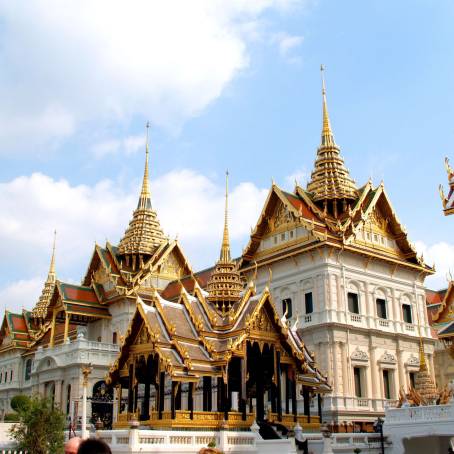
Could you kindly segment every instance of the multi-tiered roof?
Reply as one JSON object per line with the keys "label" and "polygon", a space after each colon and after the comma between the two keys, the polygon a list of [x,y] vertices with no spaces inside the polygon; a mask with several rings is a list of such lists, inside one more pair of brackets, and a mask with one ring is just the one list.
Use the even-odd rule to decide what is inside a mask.
{"label": "multi-tiered roof", "polygon": [[142,266],[144,262],[150,258],[167,240],[160,225],[156,211],[152,208],[151,201],[151,195],[149,185],[149,178],[148,161],[149,157],[148,134],[147,132],[146,153],[145,167],[142,186],[137,207],[126,231],[118,246],[118,254],[126,259],[127,266],[131,266],[134,270]]}
{"label": "multi-tiered roof", "polygon": [[[331,210],[336,217],[339,212],[345,211],[346,205],[357,198],[358,194],[358,190],[354,181],[350,176],[348,169],[344,166],[344,161],[340,153],[340,149],[335,141],[330,122],[327,105],[325,82],[323,75],[323,65],[322,68],[322,126],[321,143],[317,151],[317,155],[314,168],[311,175],[311,179],[307,186],[307,190],[311,195],[312,200],[316,203],[321,205],[325,211]],[[341,205],[337,204],[341,201]]]}

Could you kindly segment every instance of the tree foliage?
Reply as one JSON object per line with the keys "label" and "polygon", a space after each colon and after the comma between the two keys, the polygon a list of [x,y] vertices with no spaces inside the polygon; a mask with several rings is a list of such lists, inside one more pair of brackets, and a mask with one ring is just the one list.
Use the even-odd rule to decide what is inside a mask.
{"label": "tree foliage", "polygon": [[11,432],[11,436],[16,440],[19,449],[25,450],[32,454],[59,454],[63,452],[64,440],[65,417],[61,411],[55,407],[50,399],[37,396],[30,398],[28,404],[19,406],[17,411],[19,415],[20,422],[12,427]]}
{"label": "tree foliage", "polygon": [[10,405],[13,410],[19,413],[20,409],[25,409],[30,403],[30,399],[28,396],[19,394],[21,395],[19,395],[14,396],[11,400]]}

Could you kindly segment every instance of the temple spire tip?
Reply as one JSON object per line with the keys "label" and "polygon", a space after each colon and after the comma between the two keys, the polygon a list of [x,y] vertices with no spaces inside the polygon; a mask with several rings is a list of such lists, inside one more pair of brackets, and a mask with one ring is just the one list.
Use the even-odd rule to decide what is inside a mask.
{"label": "temple spire tip", "polygon": [[225,198],[224,221],[224,227],[222,244],[220,258],[221,261],[227,262],[231,260],[230,253],[229,235],[228,226],[228,181],[229,173],[226,169],[225,178]]}

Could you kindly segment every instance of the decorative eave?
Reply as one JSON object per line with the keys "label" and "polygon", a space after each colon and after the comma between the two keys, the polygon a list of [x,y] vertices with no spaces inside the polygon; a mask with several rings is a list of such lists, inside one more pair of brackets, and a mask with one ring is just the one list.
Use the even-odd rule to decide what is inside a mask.
{"label": "decorative eave", "polygon": [[454,280],[450,280],[447,290],[441,303],[439,307],[436,311],[432,313],[432,322],[438,322],[438,323],[442,320],[444,315],[449,311],[451,307],[454,303]]}
{"label": "decorative eave", "polygon": [[442,201],[443,209],[445,216],[454,214],[454,169],[450,166],[448,158],[446,156],[445,161],[445,165],[448,176],[449,190],[448,196],[446,197],[443,189],[443,185],[439,186],[440,197]]}

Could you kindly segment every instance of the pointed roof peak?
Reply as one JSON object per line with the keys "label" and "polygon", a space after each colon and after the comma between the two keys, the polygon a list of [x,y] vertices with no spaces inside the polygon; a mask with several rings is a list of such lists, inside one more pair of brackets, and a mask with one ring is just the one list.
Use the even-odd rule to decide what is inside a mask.
{"label": "pointed roof peak", "polygon": [[52,253],[50,265],[48,275],[46,280],[41,294],[38,301],[32,311],[32,317],[37,318],[45,318],[47,312],[47,308],[49,304],[56,282],[57,282],[56,277],[55,256],[56,246],[56,235],[57,233],[55,229],[54,234]]}
{"label": "pointed roof peak", "polygon": [[226,169],[225,180],[225,198],[224,221],[224,226],[222,243],[220,256],[220,260],[224,262],[228,262],[231,260],[230,249],[229,237],[228,222],[228,179],[229,173]]}
{"label": "pointed roof peak", "polygon": [[328,113],[326,94],[326,88],[324,76],[324,68],[321,64],[322,94],[322,124],[321,143],[317,151],[317,155],[314,168],[311,175],[311,179],[307,186],[307,191],[312,193],[313,202],[333,200],[352,200],[357,197],[358,191],[355,182],[350,176],[348,169],[344,166],[344,161],[340,153],[340,149],[335,142]]}
{"label": "pointed roof peak", "polygon": [[149,185],[149,156],[148,131],[151,123],[147,122],[146,127],[146,151],[144,174],[139,200],[137,207],[123,237],[120,242],[118,248],[119,253],[123,255],[140,254],[153,255],[159,246],[166,242],[167,240],[161,228],[156,212],[152,209],[151,202],[151,197]]}
{"label": "pointed roof peak", "polygon": [[56,240],[57,232],[58,231],[54,230],[54,235],[52,253],[50,267],[49,266],[48,281],[51,276],[52,276],[55,282],[56,271],[55,266],[55,260]]}
{"label": "pointed roof peak", "polygon": [[327,105],[326,90],[324,74],[325,67],[322,64],[320,67],[321,74],[322,88],[322,125],[321,146],[331,146],[335,145],[334,136],[331,127],[328,111]]}
{"label": "pointed roof peak", "polygon": [[237,264],[231,259],[229,238],[228,225],[228,171],[226,171],[225,202],[224,223],[224,227],[220,258],[215,267],[207,283],[207,288],[208,294],[207,298],[224,317],[233,306],[241,297],[241,293],[243,286]]}
{"label": "pointed roof peak", "polygon": [[146,122],[146,145],[145,150],[146,154],[145,161],[144,173],[140,196],[137,208],[140,209],[144,209],[151,208],[151,194],[149,184],[149,142],[148,144],[150,122]]}

